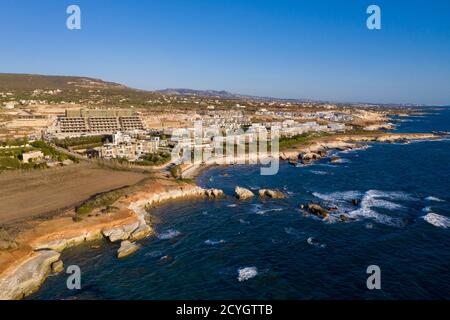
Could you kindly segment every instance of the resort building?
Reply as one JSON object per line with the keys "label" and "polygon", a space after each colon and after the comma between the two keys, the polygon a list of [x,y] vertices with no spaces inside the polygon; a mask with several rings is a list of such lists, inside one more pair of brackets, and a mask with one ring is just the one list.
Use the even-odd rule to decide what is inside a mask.
{"label": "resort building", "polygon": [[48,131],[53,134],[58,136],[77,136],[89,134],[111,134],[118,131],[146,130],[140,117],[131,110],[125,109],[80,109],[78,110],[67,110],[64,116],[59,117],[52,127]]}

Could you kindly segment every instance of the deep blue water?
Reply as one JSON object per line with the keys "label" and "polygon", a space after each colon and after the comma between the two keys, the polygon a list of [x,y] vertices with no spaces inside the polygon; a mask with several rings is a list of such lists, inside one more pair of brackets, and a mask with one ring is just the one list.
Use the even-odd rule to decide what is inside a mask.
{"label": "deep blue water", "polygon": [[[216,201],[194,201],[171,203],[152,210],[158,236],[141,241],[142,248],[132,256],[119,261],[116,257],[117,244],[101,243],[101,248],[93,249],[90,244],[64,251],[63,258],[65,265],[78,264],[82,271],[82,290],[72,292],[66,288],[66,275],[62,274],[50,277],[33,299],[433,299],[450,299],[450,140],[415,142],[408,144],[372,144],[368,149],[338,154],[344,161],[331,166],[326,159],[308,167],[294,167],[283,163],[277,176],[260,176],[258,166],[234,166],[212,168],[197,179],[201,186],[221,188],[231,196],[236,185],[257,189],[261,187],[280,188],[289,195],[285,200],[261,200],[257,197],[250,201],[239,202],[232,197]],[[410,122],[401,122],[399,131],[413,131],[450,130],[450,109],[420,118],[412,117]],[[357,219],[345,224],[332,218],[330,223],[300,213],[299,204],[311,201],[338,207],[339,213],[346,212]],[[381,269],[381,290],[368,290],[366,286],[366,267],[377,264]],[[248,268],[250,279],[239,281],[238,269]],[[356,206],[352,204],[352,198],[361,202]],[[430,223],[422,218],[428,214]]]}

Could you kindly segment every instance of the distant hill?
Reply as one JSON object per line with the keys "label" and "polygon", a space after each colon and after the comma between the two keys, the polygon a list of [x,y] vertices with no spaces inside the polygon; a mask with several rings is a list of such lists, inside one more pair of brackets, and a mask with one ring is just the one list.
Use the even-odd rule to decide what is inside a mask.
{"label": "distant hill", "polygon": [[240,97],[240,95],[234,94],[226,91],[208,90],[198,90],[182,88],[169,88],[167,89],[159,90],[155,91],[155,92],[168,95],[192,95],[204,97],[215,97],[225,99],[235,99]]}
{"label": "distant hill", "polygon": [[227,91],[207,90],[199,90],[180,88],[167,88],[169,89],[158,90],[154,92],[169,95],[193,95],[203,97],[218,98],[222,99],[239,100],[267,101],[292,102],[310,102],[314,100],[296,99],[291,99],[268,97],[256,96],[231,93]]}
{"label": "distant hill", "polygon": [[85,77],[61,76],[38,75],[34,74],[16,74],[0,73],[0,90],[10,90],[25,91],[37,89],[45,89],[49,90],[60,89],[72,89],[76,88],[97,89],[103,88],[106,89],[124,89],[128,87],[116,83],[103,81],[103,80]]}

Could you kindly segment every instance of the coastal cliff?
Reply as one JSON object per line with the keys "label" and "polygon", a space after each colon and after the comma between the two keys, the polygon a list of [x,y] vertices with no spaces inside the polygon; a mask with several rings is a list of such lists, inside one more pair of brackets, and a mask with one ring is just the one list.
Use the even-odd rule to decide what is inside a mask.
{"label": "coastal cliff", "polygon": [[170,182],[152,181],[153,182],[143,187],[140,191],[118,200],[114,205],[118,208],[117,212],[91,217],[75,223],[72,218],[74,213],[72,209],[64,215],[41,223],[31,230],[24,231],[17,236],[16,240],[19,245],[16,249],[0,252],[0,300],[21,299],[35,292],[41,285],[51,271],[53,263],[59,261],[60,253],[65,249],[86,242],[106,238],[113,242],[121,240],[136,241],[145,238],[153,233],[151,226],[146,222],[147,208],[167,201],[188,198],[217,198],[223,196],[223,191],[215,189],[207,190],[191,184]]}

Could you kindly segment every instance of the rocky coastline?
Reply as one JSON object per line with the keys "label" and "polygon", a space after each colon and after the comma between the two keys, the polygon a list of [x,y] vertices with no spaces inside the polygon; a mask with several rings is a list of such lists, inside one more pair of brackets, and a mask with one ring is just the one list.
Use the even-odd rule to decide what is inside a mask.
{"label": "rocky coastline", "polygon": [[86,242],[105,238],[112,242],[121,241],[121,246],[118,251],[118,257],[122,258],[136,251],[138,247],[135,242],[155,233],[147,221],[148,214],[146,208],[173,200],[192,198],[208,198],[215,199],[223,196],[223,191],[216,189],[204,189],[200,187],[185,183],[157,184],[153,183],[138,192],[118,201],[114,205],[120,209],[116,212],[106,215],[90,218],[85,221],[75,222],[71,219],[71,212],[65,216],[41,223],[36,228],[20,233],[17,239],[18,247],[13,250],[1,252],[0,259],[0,300],[8,300],[21,299],[37,291],[51,272],[61,271],[62,263],[60,259],[61,252],[65,249]]}
{"label": "rocky coastline", "polygon": [[[193,184],[168,180],[157,180],[142,187],[139,191],[118,200],[114,205],[118,210],[105,214],[95,215],[85,220],[78,222],[73,221],[74,209],[70,210],[62,216],[40,223],[30,230],[26,230],[19,234],[16,239],[17,246],[10,250],[0,251],[0,300],[21,299],[37,291],[51,272],[61,272],[63,267],[60,257],[62,250],[86,242],[105,238],[112,242],[121,242],[117,257],[122,258],[139,250],[136,242],[155,233],[149,222],[148,209],[152,207],[168,201],[191,198],[203,198],[216,199],[224,196],[223,191],[218,189],[204,189]],[[429,140],[442,138],[434,134],[388,134],[355,135],[347,135],[337,136],[280,152],[280,159],[295,163],[299,162],[310,163],[328,155],[331,150],[348,150],[363,147],[365,142],[405,142],[413,140]],[[283,194],[276,190],[262,189],[258,192],[260,197],[283,198]],[[236,187],[236,196],[240,199],[247,199],[255,196],[245,189]],[[310,211],[326,218],[326,212],[311,206]]]}

